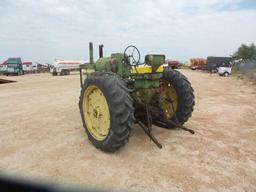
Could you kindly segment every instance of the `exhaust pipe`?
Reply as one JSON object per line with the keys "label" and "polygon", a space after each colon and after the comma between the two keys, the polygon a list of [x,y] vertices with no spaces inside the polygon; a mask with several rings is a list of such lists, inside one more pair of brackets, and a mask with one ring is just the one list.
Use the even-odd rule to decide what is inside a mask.
{"label": "exhaust pipe", "polygon": [[91,41],[89,44],[89,51],[90,63],[93,64],[94,63],[93,58],[93,44]]}
{"label": "exhaust pipe", "polygon": [[103,56],[103,49],[104,45],[99,45],[99,58],[102,58]]}

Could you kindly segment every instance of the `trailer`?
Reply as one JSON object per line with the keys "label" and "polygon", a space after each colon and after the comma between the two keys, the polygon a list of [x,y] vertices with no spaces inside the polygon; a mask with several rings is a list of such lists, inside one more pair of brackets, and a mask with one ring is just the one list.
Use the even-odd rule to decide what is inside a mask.
{"label": "trailer", "polygon": [[202,70],[206,68],[206,59],[202,58],[191,58],[190,61],[190,68],[193,70]]}
{"label": "trailer", "polygon": [[69,75],[71,71],[79,71],[79,65],[86,63],[86,61],[75,61],[61,60],[57,60],[53,63],[54,64],[50,66],[50,72],[53,76],[60,75]]}

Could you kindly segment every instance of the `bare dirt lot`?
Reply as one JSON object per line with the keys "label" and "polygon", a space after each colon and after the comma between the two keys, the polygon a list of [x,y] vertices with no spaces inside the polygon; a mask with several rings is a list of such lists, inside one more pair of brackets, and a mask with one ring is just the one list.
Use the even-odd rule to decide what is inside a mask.
{"label": "bare dirt lot", "polygon": [[181,130],[167,130],[154,127],[155,136],[163,143],[163,149],[159,150],[136,124],[134,127],[135,131],[128,144],[115,154],[106,154],[96,149],[88,140],[82,124],[78,107],[78,98],[80,93],[79,78],[77,74],[53,77],[48,74],[37,74],[14,77],[7,77],[19,82],[0,85],[0,173],[7,173],[31,179],[38,179],[51,182],[108,189],[125,189],[129,191],[197,191],[205,192],[220,191],[256,191],[256,86],[248,82],[231,77],[226,78],[206,73],[183,70],[182,72],[189,78],[195,91],[196,101],[195,109],[192,117],[186,125],[197,133],[193,135]]}

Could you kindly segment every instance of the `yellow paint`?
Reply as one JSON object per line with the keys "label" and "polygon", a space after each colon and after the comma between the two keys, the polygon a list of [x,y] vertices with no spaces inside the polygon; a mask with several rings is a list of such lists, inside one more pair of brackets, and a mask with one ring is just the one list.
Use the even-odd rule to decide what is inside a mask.
{"label": "yellow paint", "polygon": [[110,114],[108,106],[108,104],[104,95],[100,89],[96,86],[95,85],[91,85],[89,86],[88,86],[84,93],[83,98],[83,110],[84,118],[87,128],[90,133],[96,140],[100,141],[104,140],[107,136],[109,132],[110,128]]}
{"label": "yellow paint", "polygon": [[[152,73],[152,67],[148,65],[145,65],[143,66],[134,67],[134,65],[131,70],[131,73],[136,74],[134,73],[141,74]],[[161,73],[164,71],[163,65],[159,66],[157,70],[156,71],[156,72]]]}

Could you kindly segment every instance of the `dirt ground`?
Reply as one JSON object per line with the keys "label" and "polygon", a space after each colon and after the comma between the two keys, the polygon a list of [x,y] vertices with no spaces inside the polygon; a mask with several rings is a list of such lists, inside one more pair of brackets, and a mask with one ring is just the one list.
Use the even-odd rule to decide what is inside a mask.
{"label": "dirt ground", "polygon": [[78,107],[78,99],[80,92],[78,73],[68,76],[59,76],[55,77],[48,74],[37,74],[6,78],[17,80],[18,83],[0,84],[0,174],[7,174],[16,175],[23,178],[43,181],[105,189],[119,189],[131,191],[197,191],[202,192],[225,191],[256,191],[256,86],[248,82],[231,77],[226,78],[195,71],[181,70],[189,79],[194,87],[196,99],[195,109],[192,117],[186,125],[197,133],[193,135],[181,130],[167,130],[154,127],[155,136],[163,143],[163,149],[159,150],[136,124],[134,127],[135,131],[128,144],[119,151],[113,154],[106,154],[96,149],[88,140],[82,124]]}

